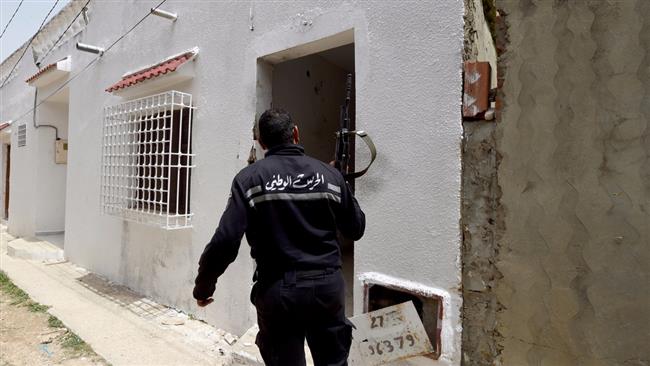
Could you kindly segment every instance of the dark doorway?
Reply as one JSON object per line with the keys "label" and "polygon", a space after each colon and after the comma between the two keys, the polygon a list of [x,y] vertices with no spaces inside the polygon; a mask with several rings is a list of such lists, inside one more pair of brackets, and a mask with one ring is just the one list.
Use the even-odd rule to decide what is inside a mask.
{"label": "dark doorway", "polygon": [[[355,70],[354,51],[354,43],[341,46],[277,63],[272,67],[272,106],[284,109],[290,113],[300,129],[301,142],[307,154],[327,163],[335,159],[336,133],[340,125],[340,106],[344,103],[346,94],[346,82],[348,74],[353,74],[352,97],[349,109],[350,121],[350,130],[355,128],[355,100],[354,75]],[[343,271],[346,282],[346,312],[350,317],[353,313],[354,255],[353,242],[344,238],[340,238],[343,263]],[[354,170],[354,142],[350,147],[350,171]]]}

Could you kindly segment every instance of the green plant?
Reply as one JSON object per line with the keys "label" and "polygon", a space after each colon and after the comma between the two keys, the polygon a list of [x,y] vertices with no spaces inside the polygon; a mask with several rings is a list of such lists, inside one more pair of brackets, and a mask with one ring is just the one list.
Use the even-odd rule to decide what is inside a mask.
{"label": "green plant", "polygon": [[88,354],[92,354],[94,353],[90,346],[84,341],[74,333],[68,330],[63,336],[61,342],[62,347],[70,350],[77,353]]}
{"label": "green plant", "polygon": [[53,328],[63,328],[65,327],[63,323],[56,317],[52,315],[50,315],[48,319],[48,325]]}
{"label": "green plant", "polygon": [[0,271],[0,289],[10,297],[12,298],[11,305],[23,305],[27,307],[29,311],[34,312],[46,312],[49,308],[49,306],[43,305],[36,302],[32,301],[26,293],[15,285],[3,271]]}
{"label": "green plant", "polygon": [[49,306],[43,305],[39,303],[30,300],[25,304],[30,312],[40,312],[42,313],[45,312],[49,309]]}
{"label": "green plant", "polygon": [[[56,317],[50,314],[47,321],[50,328],[55,328],[66,329],[64,333],[57,338],[61,343],[62,347],[78,355],[89,356],[96,357],[95,353],[89,345],[75,334],[65,327],[65,325]],[[15,285],[3,271],[0,271],[0,290],[11,298],[11,305],[24,306],[31,312],[44,312],[48,310],[49,306],[40,304],[31,300],[27,294]],[[8,365],[4,360],[0,360],[0,366]],[[102,360],[102,364],[106,364],[111,365]]]}
{"label": "green plant", "polygon": [[13,283],[6,274],[2,271],[0,271],[0,289],[13,299],[12,300],[11,305],[16,305],[24,303],[29,301],[29,297],[26,293],[16,286]]}

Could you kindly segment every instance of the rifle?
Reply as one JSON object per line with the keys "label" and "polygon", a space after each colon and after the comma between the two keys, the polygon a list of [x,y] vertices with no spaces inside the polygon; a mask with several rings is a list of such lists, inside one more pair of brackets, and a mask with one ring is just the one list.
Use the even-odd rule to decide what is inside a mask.
{"label": "rifle", "polygon": [[[351,100],[352,84],[352,74],[348,74],[346,82],[346,95],[344,103],[340,108],[340,127],[336,134],[337,138],[336,143],[335,162],[335,166],[341,173],[347,181],[360,177],[365,174],[373,163],[376,157],[376,149],[372,140],[365,131],[350,130],[350,123],[349,108]],[[355,172],[349,172],[350,144],[350,137],[359,136],[365,142],[369,149],[371,154],[371,161],[363,170]]]}

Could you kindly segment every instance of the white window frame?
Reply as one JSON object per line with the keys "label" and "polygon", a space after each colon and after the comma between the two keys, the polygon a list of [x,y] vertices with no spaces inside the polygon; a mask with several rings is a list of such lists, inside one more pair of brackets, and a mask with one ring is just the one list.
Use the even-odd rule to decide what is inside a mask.
{"label": "white window frame", "polygon": [[190,196],[191,174],[195,154],[191,151],[193,115],[192,95],[173,90],[109,106],[104,108],[102,150],[101,187],[101,203],[102,213],[119,217],[127,220],[155,226],[168,230],[188,228],[192,226],[193,214],[190,210]]}

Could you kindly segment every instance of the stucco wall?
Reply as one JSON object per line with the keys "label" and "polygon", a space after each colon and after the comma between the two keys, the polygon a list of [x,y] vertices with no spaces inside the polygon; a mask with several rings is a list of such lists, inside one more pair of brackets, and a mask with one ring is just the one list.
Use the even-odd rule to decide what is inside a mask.
{"label": "stucco wall", "polygon": [[[38,147],[37,156],[38,166],[35,197],[35,232],[64,232],[66,180],[66,172],[67,164],[55,164],[55,143],[56,135],[54,129],[47,127],[40,127],[38,131]],[[57,103],[45,102],[39,108],[37,121],[39,125],[47,124],[58,128],[58,138],[67,139],[68,114],[68,105],[64,103]]]}
{"label": "stucco wall", "polygon": [[8,159],[7,149],[10,145],[10,135],[7,133],[0,133],[0,198],[0,219],[5,219],[5,193],[6,179]]}
{"label": "stucco wall", "polygon": [[[53,129],[46,127],[33,128],[32,114],[28,112],[26,116],[14,122],[11,127],[11,165],[10,184],[11,188],[9,230],[12,235],[30,237],[39,232],[55,232],[64,231],[66,172],[66,164],[54,164],[55,133]],[[59,127],[59,137],[67,138],[67,106],[61,103],[45,103],[38,109],[36,122],[38,125],[51,124]],[[14,98],[15,103],[8,103],[3,99],[3,111],[8,116],[18,117],[31,109],[33,105],[34,89],[25,84],[21,88],[15,87],[18,97]],[[27,132],[27,145],[19,148],[17,141],[18,125],[26,124]],[[3,89],[3,98],[5,92],[9,92],[14,85],[7,85],[7,90]],[[24,83],[23,75],[19,75],[16,79]]]}
{"label": "stucco wall", "polygon": [[[50,133],[45,140],[53,141],[53,131],[46,128],[34,129],[32,109],[34,101],[34,89],[24,81],[37,72],[38,68],[34,63],[31,47],[20,62],[16,64],[24,49],[24,45],[7,58],[0,68],[2,78],[17,65],[6,83],[0,90],[0,121],[12,120],[11,135],[12,152],[11,179],[10,216],[8,230],[13,236],[33,236],[38,229],[36,217],[39,211],[38,186],[39,179],[48,179],[48,177],[39,177],[39,154],[41,136]],[[50,21],[42,27],[48,31],[49,37],[37,37],[33,43],[49,49],[54,42],[83,5],[86,1],[72,0],[61,12],[55,21]],[[41,65],[45,66],[75,52],[74,45],[80,36],[78,33],[83,27],[82,17],[78,17],[75,25],[70,28],[62,39],[68,42],[59,42],[46,59],[41,59]],[[17,147],[16,133],[20,124],[27,125],[27,147]],[[63,175],[59,172],[57,181],[60,182]],[[58,222],[56,227],[60,230],[64,227]],[[61,206],[64,200],[58,200],[57,207]],[[36,123],[42,123],[38,117]]]}
{"label": "stucco wall", "polygon": [[[355,273],[380,272],[435,288],[447,294],[442,364],[458,364],[460,359],[460,276],[459,249],[460,125],[462,26],[463,1],[435,2],[302,2],[291,5],[274,2],[195,2],[169,1],[163,7],[180,15],[175,24],[153,16],[102,57],[93,67],[70,83],[69,136],[66,211],[66,256],[72,261],[114,280],[238,334],[254,323],[254,313],[248,299],[252,266],[245,241],[238,259],[218,282],[215,304],[205,309],[196,308],[190,296],[199,255],[213,232],[227,200],[231,179],[246,163],[251,142],[251,126],[258,111],[258,58],[354,28],[355,50],[357,127],[371,133],[380,154],[372,170],[357,183],[358,198],[369,219],[365,238],[355,244]],[[193,145],[197,166],[192,175],[192,203],[195,227],[187,231],[169,232],[100,215],[99,199],[102,108],[122,101],[102,91],[123,74],[194,46],[201,47],[195,62],[196,78],[180,87],[194,94],[195,105]],[[106,47],[151,8],[151,2],[126,1],[122,7],[106,2],[93,2],[91,24],[73,40]],[[73,75],[80,70],[95,56],[64,47],[52,53],[52,60],[69,53],[73,55]],[[359,280],[354,285],[356,313],[362,311],[363,291]],[[14,105],[28,105],[29,97]],[[368,153],[361,146],[357,154]]]}
{"label": "stucco wall", "polygon": [[[36,228],[36,196],[37,168],[38,135],[37,130],[32,127],[31,114],[28,118],[17,121],[12,125],[12,130],[11,143],[12,147],[11,156],[10,193],[9,210],[10,212],[8,230],[10,234],[19,237],[29,237],[34,236]],[[18,127],[23,124],[26,125],[26,133],[27,139],[26,146],[19,147],[17,135]]]}
{"label": "stucco wall", "polygon": [[6,150],[8,145],[7,142],[3,141],[3,136],[4,135],[0,134],[0,220],[6,219],[5,218],[5,179],[7,159],[7,155]]}
{"label": "stucco wall", "polygon": [[[17,118],[29,110],[34,98],[33,91],[23,82],[29,75],[37,70],[35,66],[23,62],[16,69],[11,79],[0,91],[0,102],[2,106],[0,110],[0,120],[5,121],[12,120],[11,133],[9,137],[11,146],[11,165],[10,184],[11,194],[9,202],[9,212],[8,229],[9,233],[15,236],[34,236],[35,224],[34,197],[35,187],[36,169],[30,168],[35,166],[34,152],[36,146],[34,142],[35,133],[32,127],[32,115],[28,114],[18,121]],[[17,139],[18,125],[25,124],[27,128],[27,146],[18,148]],[[7,59],[11,64],[2,66],[2,76],[9,72],[5,69],[13,66],[16,60],[11,58]]]}
{"label": "stucco wall", "polygon": [[11,135],[6,131],[10,128],[7,128],[0,133],[0,219],[5,219],[5,193],[6,179],[8,159],[7,149],[10,145],[11,141]]}
{"label": "stucco wall", "polygon": [[500,306],[496,321],[501,335],[499,363],[506,365],[643,365],[650,363],[650,349],[647,344],[650,334],[650,160],[650,77],[650,3],[646,1],[584,2],[516,1],[498,1],[507,22],[509,42],[500,58],[504,80],[501,96],[504,105],[497,132],[498,151],[501,157],[498,169],[504,230],[499,231],[498,268],[502,275],[495,293]]}

